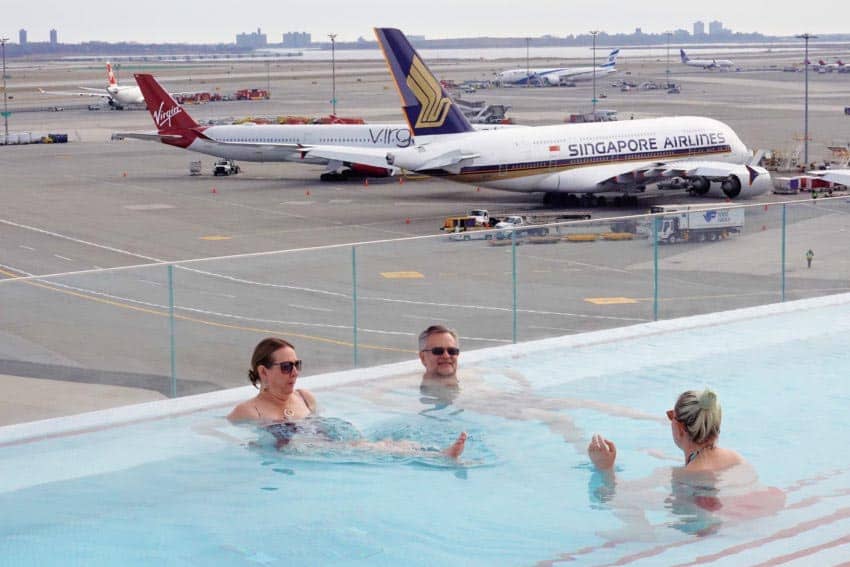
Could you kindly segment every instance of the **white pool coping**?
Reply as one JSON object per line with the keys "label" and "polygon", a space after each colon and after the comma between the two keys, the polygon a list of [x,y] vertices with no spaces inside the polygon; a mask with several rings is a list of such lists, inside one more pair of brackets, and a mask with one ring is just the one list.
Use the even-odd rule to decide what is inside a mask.
{"label": "white pool coping", "polygon": [[[850,293],[827,296],[634,325],[625,327],[544,339],[503,346],[498,346],[464,352],[462,366],[471,366],[497,358],[501,359],[526,355],[538,351],[610,343],[710,326],[810,309],[847,304],[850,300]],[[0,427],[0,447],[105,429],[135,422],[153,420],[217,408],[228,407],[255,395],[256,390],[250,385],[215,392],[117,407],[74,415],[11,425]],[[310,376],[310,390],[329,389],[354,382],[372,381],[422,371],[418,358],[409,361]]]}

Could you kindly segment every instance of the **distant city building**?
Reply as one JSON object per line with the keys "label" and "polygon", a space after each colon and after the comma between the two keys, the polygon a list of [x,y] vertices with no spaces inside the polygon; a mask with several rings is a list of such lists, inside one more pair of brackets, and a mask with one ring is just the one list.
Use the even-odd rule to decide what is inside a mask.
{"label": "distant city building", "polygon": [[56,29],[51,29],[49,33],[50,40],[50,44],[54,46],[58,45],[58,34]]}
{"label": "distant city building", "polygon": [[724,33],[722,22],[714,20],[709,23],[709,34],[713,36],[720,35]]}
{"label": "distant city building", "polygon": [[635,30],[634,35],[635,35],[639,36],[643,34],[642,29],[643,28],[637,27]]}
{"label": "distant city building", "polygon": [[705,24],[701,21],[696,21],[693,25],[693,36],[701,36],[705,35]]}
{"label": "distant city building", "polygon": [[239,34],[236,37],[236,43],[238,47],[251,48],[253,49],[265,47],[267,46],[267,36],[261,32],[259,27],[256,32]]}
{"label": "distant city building", "polygon": [[309,47],[312,43],[311,34],[306,32],[287,32],[282,35],[282,42],[284,47]]}
{"label": "distant city building", "polygon": [[20,46],[24,46],[27,45],[27,30],[23,29],[20,29],[19,32],[19,42],[18,42]]}

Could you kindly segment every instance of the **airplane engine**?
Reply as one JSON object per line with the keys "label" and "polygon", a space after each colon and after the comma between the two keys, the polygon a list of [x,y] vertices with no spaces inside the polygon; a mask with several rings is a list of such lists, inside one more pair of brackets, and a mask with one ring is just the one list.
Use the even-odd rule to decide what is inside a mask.
{"label": "airplane engine", "polygon": [[691,188],[693,192],[697,195],[705,195],[709,190],[711,186],[711,182],[706,177],[698,176],[691,179]]}
{"label": "airplane engine", "polygon": [[742,186],[740,179],[735,175],[731,175],[721,182],[721,188],[724,194],[729,198],[735,198],[740,195]]}

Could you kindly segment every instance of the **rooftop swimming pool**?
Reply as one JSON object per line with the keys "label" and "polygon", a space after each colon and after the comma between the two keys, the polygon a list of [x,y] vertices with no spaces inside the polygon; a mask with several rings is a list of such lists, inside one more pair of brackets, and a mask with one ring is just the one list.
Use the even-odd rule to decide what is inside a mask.
{"label": "rooftop swimming pool", "polygon": [[[460,430],[470,433],[465,452],[457,463],[427,449],[395,456],[338,443],[302,441],[276,451],[259,431],[230,425],[223,417],[235,403],[253,394],[246,388],[0,428],[0,563],[11,565],[655,565],[832,565],[850,557],[850,430],[845,426],[849,395],[846,352],[850,327],[850,295],[846,294],[480,350],[461,355],[463,389],[454,400],[418,390],[418,361],[313,377],[303,374],[298,383],[318,395],[322,415],[347,420],[367,439],[413,440],[428,449],[449,445]],[[668,468],[681,462],[665,414],[682,390],[714,388],[724,409],[720,444],[740,451],[758,472],[759,482],[737,487],[737,500],[706,486],[721,506],[694,505],[671,478]],[[583,450],[594,432],[603,433],[618,445],[617,484],[604,485]],[[770,486],[783,492],[784,507],[764,511],[753,493]]]}

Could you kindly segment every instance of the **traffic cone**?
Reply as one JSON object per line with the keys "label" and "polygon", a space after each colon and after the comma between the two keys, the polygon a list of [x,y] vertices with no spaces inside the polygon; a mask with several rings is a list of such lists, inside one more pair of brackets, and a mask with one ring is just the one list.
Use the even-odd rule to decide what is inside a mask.
{"label": "traffic cone", "polygon": [[480,187],[476,187],[476,192],[480,192]]}
{"label": "traffic cone", "polygon": [[404,184],[405,180],[403,176],[400,176],[399,179],[399,184]]}
{"label": "traffic cone", "polygon": [[217,194],[217,190],[214,186],[211,190],[212,195],[213,194]]}
{"label": "traffic cone", "polygon": [[762,225],[761,228],[762,231],[766,231],[766,225]]}
{"label": "traffic cone", "polygon": [[308,190],[306,190],[305,193],[306,196],[310,196],[311,192]]}
{"label": "traffic cone", "polygon": [[127,172],[125,172],[127,171],[123,172],[123,177],[125,177],[126,179],[127,175]]}
{"label": "traffic cone", "polygon": [[406,222],[404,223],[409,225],[411,222],[410,218],[408,216],[405,221]]}
{"label": "traffic cone", "polygon": [[369,186],[369,183],[368,178],[364,178],[364,182],[363,185],[367,187]]}

